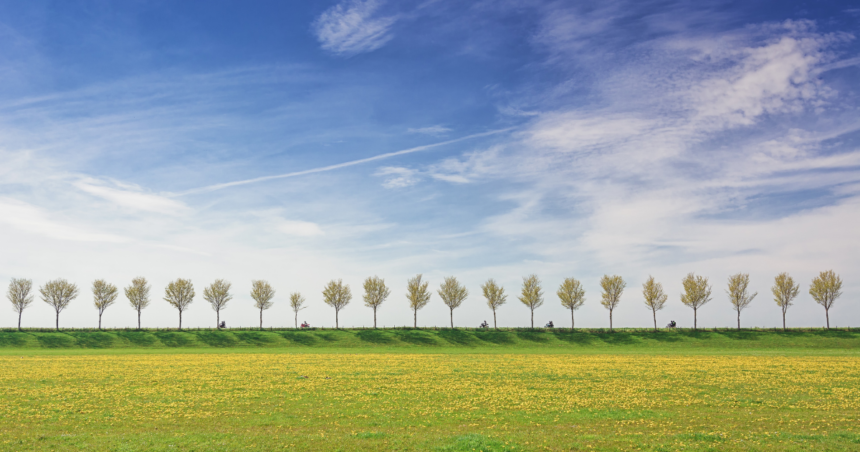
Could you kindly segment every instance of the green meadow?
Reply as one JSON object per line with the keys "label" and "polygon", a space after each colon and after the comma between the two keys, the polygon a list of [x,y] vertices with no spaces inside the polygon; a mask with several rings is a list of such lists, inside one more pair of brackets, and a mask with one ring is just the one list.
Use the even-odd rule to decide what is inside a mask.
{"label": "green meadow", "polygon": [[860,450],[860,330],[649,330],[442,329],[224,330],[2,330],[0,341],[0,450],[213,451],[252,450],[414,450],[447,451],[694,450],[785,451]]}
{"label": "green meadow", "polygon": [[806,352],[852,354],[860,350],[860,329],[792,329],[785,331],[773,329],[682,329],[653,331],[648,329],[617,329],[613,331],[598,329],[526,329],[390,328],[386,329],[231,329],[227,330],[199,329],[94,330],[89,329],[0,330],[0,353],[18,353],[20,349],[31,352],[44,351],[125,351],[133,353],[152,351],[173,352],[189,350],[198,352],[217,351],[247,351],[251,349],[269,349],[276,352],[374,352],[503,353],[522,351],[540,353],[616,353],[620,352],[661,353],[683,352],[696,353],[746,353],[758,351],[776,353],[801,353]]}

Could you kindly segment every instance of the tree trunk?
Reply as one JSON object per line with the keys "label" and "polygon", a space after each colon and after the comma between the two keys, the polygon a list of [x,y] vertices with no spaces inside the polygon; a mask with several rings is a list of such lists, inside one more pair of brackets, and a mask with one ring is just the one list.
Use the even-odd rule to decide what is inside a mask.
{"label": "tree trunk", "polygon": [[100,311],[99,316],[99,322],[98,327],[100,331],[102,328],[102,314]]}
{"label": "tree trunk", "polygon": [[574,311],[575,310],[571,309],[571,315],[572,325],[571,329],[574,329],[575,325],[574,316]]}
{"label": "tree trunk", "polygon": [[694,330],[698,329],[697,328],[697,311],[694,307]]}
{"label": "tree trunk", "polygon": [[782,312],[783,328],[784,333],[786,330],[786,326],[785,315],[786,313],[784,309]]}
{"label": "tree trunk", "polygon": [[216,329],[220,329],[220,311],[216,310]]}
{"label": "tree trunk", "polygon": [[339,310],[336,309],[336,329],[339,329],[339,320],[338,318],[339,314]]}
{"label": "tree trunk", "polygon": [[19,311],[18,328],[19,332],[21,329],[21,321],[22,313],[23,312]]}
{"label": "tree trunk", "polygon": [[453,308],[451,308],[450,311],[450,315],[451,327],[454,328],[453,319]]}
{"label": "tree trunk", "polygon": [[262,331],[263,327],[263,310],[261,307],[260,312],[260,328]]}
{"label": "tree trunk", "polygon": [[826,311],[826,323],[827,329],[830,329],[829,322],[829,308],[826,308],[825,313]]}
{"label": "tree trunk", "polygon": [[494,308],[493,310],[494,318],[494,329],[498,329],[497,326],[496,312]]}
{"label": "tree trunk", "polygon": [[654,328],[655,332],[657,332],[656,315],[656,310],[654,310],[652,309],[654,324]]}
{"label": "tree trunk", "polygon": [[298,329],[297,316],[297,312],[299,311],[295,311],[295,319],[294,317],[295,324],[295,328]]}
{"label": "tree trunk", "polygon": [[138,329],[141,329],[141,311],[142,310],[138,309]]}
{"label": "tree trunk", "polygon": [[533,314],[534,314],[533,308],[532,307],[531,314],[531,328],[534,328],[533,318]]}
{"label": "tree trunk", "polygon": [[182,320],[182,312],[180,309],[179,314],[179,330],[181,330]]}
{"label": "tree trunk", "polygon": [[737,329],[740,330],[740,310],[738,311],[737,320]]}
{"label": "tree trunk", "polygon": [[378,328],[377,327],[377,318],[376,307],[373,308],[374,324],[374,329]]}
{"label": "tree trunk", "polygon": [[415,309],[414,312],[414,327],[417,328],[417,309]]}
{"label": "tree trunk", "polygon": [[612,314],[612,310],[609,311],[610,325],[610,331],[613,331],[613,323]]}
{"label": "tree trunk", "polygon": [[[59,311],[56,311],[56,327],[55,325],[56,330],[59,330],[59,322],[58,324],[59,316]],[[828,324],[828,329],[829,327],[829,322]]]}

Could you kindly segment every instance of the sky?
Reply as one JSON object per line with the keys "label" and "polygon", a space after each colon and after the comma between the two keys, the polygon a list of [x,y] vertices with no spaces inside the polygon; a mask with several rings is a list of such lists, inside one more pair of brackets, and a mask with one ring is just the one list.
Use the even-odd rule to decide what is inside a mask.
{"label": "sky", "polygon": [[[586,303],[576,314],[576,327],[609,327],[609,314],[600,304],[600,277],[620,274],[628,285],[613,316],[615,327],[651,327],[653,317],[643,302],[642,283],[653,275],[670,297],[656,321],[692,327],[694,313],[680,302],[682,277],[691,272],[710,278],[714,298],[698,312],[699,327],[733,327],[737,321],[725,291],[729,275],[748,272],[756,298],[740,317],[743,326],[781,327],[781,313],[770,292],[775,275],[787,271],[800,285],[800,294],[786,316],[789,327],[823,327],[825,314],[807,292],[818,272],[834,269],[844,279],[843,294],[830,312],[831,326],[860,326],[860,42],[860,5],[854,2],[741,1],[383,1],[33,1],[0,1],[0,287],[13,278],[31,278],[36,286],[60,277],[78,284],[81,294],[60,317],[61,327],[95,327],[98,321],[90,287],[99,278],[123,288],[139,275],[152,283],[152,305],[142,312],[143,327],[176,327],[179,314],[161,298],[169,280],[191,278],[198,296],[183,317],[183,327],[214,327],[215,314],[202,297],[203,288],[220,277],[232,283],[234,298],[220,316],[230,326],[256,326],[260,320],[249,294],[252,280],[267,279],[277,291],[274,307],[264,313],[264,327],[293,326],[288,294],[299,291],[309,301],[297,320],[316,326],[334,326],[334,310],[322,302],[322,287],[333,278],[350,285],[354,300],[340,314],[340,326],[371,326],[373,312],[362,304],[364,278],[382,276],[393,292],[378,312],[379,326],[410,325],[413,318],[405,296],[407,279],[421,273],[434,291],[430,304],[418,313],[418,326],[447,326],[450,313],[435,291],[446,276],[456,276],[470,291],[465,304],[454,312],[455,325],[473,327],[493,317],[479,286],[490,277],[504,286],[509,301],[497,311],[499,326],[529,326],[529,309],[517,300],[524,275],[537,274],[543,283],[545,304],[535,311],[535,325],[570,326],[570,314],[554,294],[565,277],[578,278],[586,289]],[[105,327],[135,327],[137,315],[123,295],[102,317]],[[52,327],[55,313],[38,298],[23,314],[23,327]],[[10,302],[0,307],[0,328],[18,324]]]}

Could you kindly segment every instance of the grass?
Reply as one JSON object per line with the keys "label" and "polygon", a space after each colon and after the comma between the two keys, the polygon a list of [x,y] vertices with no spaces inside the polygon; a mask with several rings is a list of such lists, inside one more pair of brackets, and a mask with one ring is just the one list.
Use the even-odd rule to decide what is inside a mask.
{"label": "grass", "polygon": [[677,330],[673,331],[504,329],[406,329],[294,330],[51,330],[0,331],[0,446],[0,450],[217,451],[238,450],[419,450],[442,451],[632,450],[859,450],[860,442],[860,330]]}
{"label": "grass", "polygon": [[832,353],[856,353],[860,348],[860,329],[792,329],[787,331],[768,329],[707,329],[697,330],[683,329],[654,331],[643,329],[591,330],[549,329],[507,329],[495,330],[436,328],[391,328],[387,329],[321,329],[299,330],[292,329],[242,330],[189,329],[185,330],[33,330],[0,330],[0,354],[39,350],[64,352],[77,350],[175,352],[186,349],[197,351],[218,351],[227,349],[282,352],[357,352],[508,353],[512,352],[581,353],[722,353],[769,352],[788,353],[814,351]]}
{"label": "grass", "polygon": [[350,450],[528,451],[537,450],[857,450],[860,445],[860,364],[854,356],[743,356],[612,354],[287,354],[219,353],[215,354],[36,355],[0,356],[0,449],[5,450]]}

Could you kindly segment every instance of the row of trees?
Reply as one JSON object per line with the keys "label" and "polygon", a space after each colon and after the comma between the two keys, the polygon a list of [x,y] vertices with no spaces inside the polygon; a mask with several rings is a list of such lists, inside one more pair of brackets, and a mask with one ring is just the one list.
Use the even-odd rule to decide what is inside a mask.
{"label": "row of trees", "polygon": [[[829,311],[841,293],[842,279],[831,270],[820,273],[812,282],[808,294],[825,309],[827,329],[829,327]],[[78,286],[61,278],[46,283],[38,289],[42,300],[56,311],[56,328],[59,329],[59,315],[79,294]],[[712,299],[712,288],[707,278],[690,273],[682,280],[683,290],[679,301],[693,310],[695,328],[697,328],[697,311]],[[740,329],[740,312],[751,304],[757,293],[751,291],[749,274],[740,273],[729,277],[726,293],[733,309],[737,311],[737,324]],[[182,329],[182,314],[194,300],[195,291],[191,280],[181,278],[167,284],[163,299],[179,311],[179,329]],[[771,291],[775,301],[781,310],[784,330],[786,312],[800,292],[799,285],[785,272],[775,277]],[[585,304],[585,291],[580,281],[566,277],[555,293],[562,305],[571,311],[571,326],[575,327],[574,312]],[[613,327],[613,312],[618,306],[627,283],[619,276],[604,275],[600,281],[602,290],[600,303],[609,311],[610,331]],[[34,300],[32,280],[12,278],[6,294],[18,316],[18,327],[20,331],[22,313]],[[454,276],[445,278],[436,293],[450,310],[450,326],[454,326],[453,312],[468,298],[469,292]],[[432,295],[427,281],[420,274],[408,280],[406,298],[413,312],[414,324],[417,328],[417,313],[429,303]],[[339,312],[353,300],[350,287],[339,279],[330,281],[322,292],[324,302],[335,309],[336,325],[339,329]],[[203,290],[203,297],[216,313],[216,325],[220,325],[220,313],[232,298],[230,283],[219,278]],[[531,310],[531,326],[534,327],[534,311],[545,303],[541,280],[535,275],[524,277],[520,295],[516,298]],[[375,276],[364,280],[364,304],[373,310],[374,329],[378,310],[391,294],[383,279]],[[124,290],[125,296],[138,315],[138,328],[140,328],[141,311],[150,304],[150,285],[144,277],[137,277]],[[643,285],[642,292],[645,306],[652,311],[655,331],[657,327],[656,312],[665,308],[668,298],[661,284],[650,276]],[[115,303],[120,293],[117,287],[103,280],[97,280],[92,283],[93,302],[98,312],[100,330],[102,316],[106,309]],[[260,328],[263,324],[263,312],[273,306],[275,291],[266,280],[253,280],[250,295],[260,313]],[[494,325],[497,329],[496,311],[508,301],[505,290],[491,278],[480,286],[486,303],[493,313]],[[288,295],[296,326],[299,311],[305,308],[306,299],[297,291]]]}

